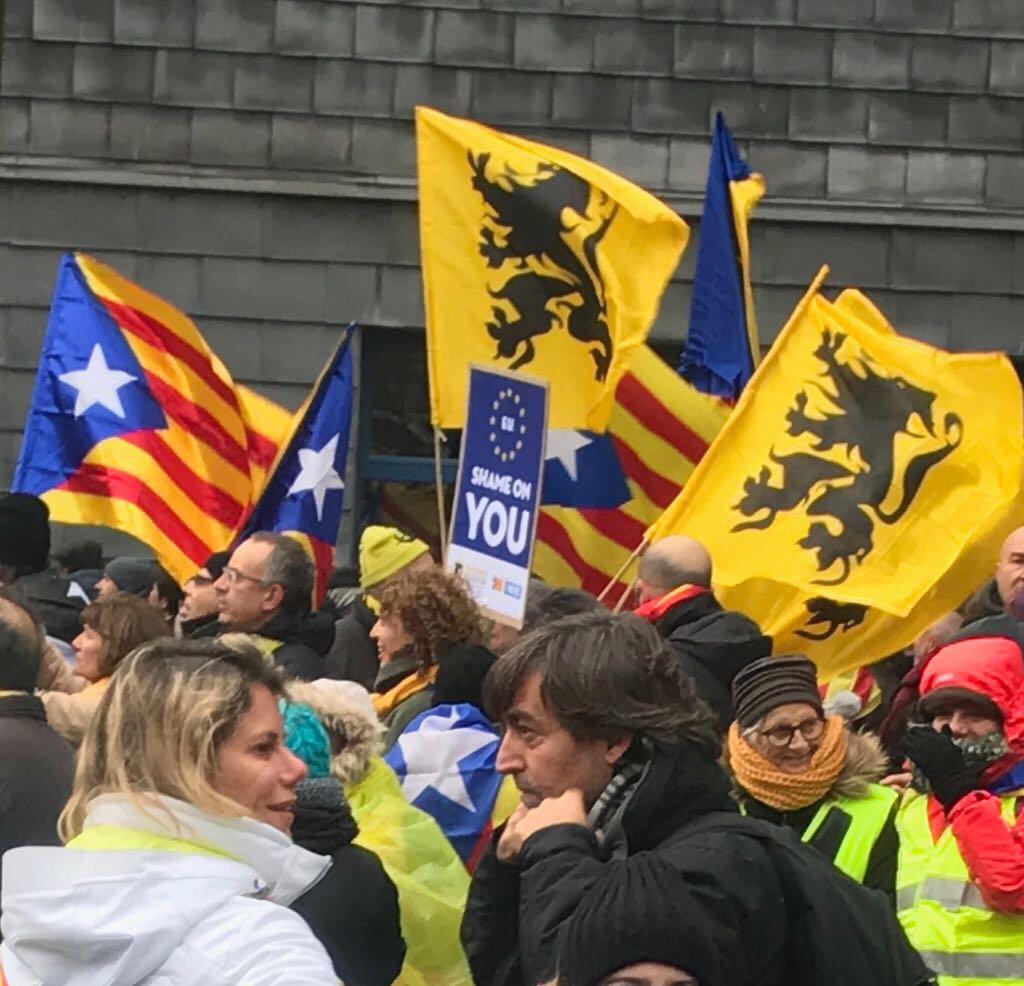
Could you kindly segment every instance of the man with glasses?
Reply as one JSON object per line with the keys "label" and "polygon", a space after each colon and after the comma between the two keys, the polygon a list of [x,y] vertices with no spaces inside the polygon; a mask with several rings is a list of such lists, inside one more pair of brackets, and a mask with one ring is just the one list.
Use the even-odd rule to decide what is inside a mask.
{"label": "man with glasses", "polygon": [[841,716],[824,714],[814,664],[804,656],[792,655],[756,660],[737,675],[732,685],[736,718],[727,735],[727,764],[732,772],[741,807],[745,814],[791,828],[803,841],[816,847],[854,880],[894,896],[899,843],[896,828],[896,792],[877,783],[886,775],[887,759],[875,735],[850,733]]}
{"label": "man with glasses", "polygon": [[275,532],[256,532],[235,549],[214,586],[218,602],[221,631],[244,633],[291,676],[311,680],[323,677],[324,656],[334,641],[334,625],[330,618],[321,613],[311,613],[311,601],[315,575],[313,563],[303,547],[293,538]]}
{"label": "man with glasses", "polygon": [[177,635],[187,639],[192,639],[216,635],[220,631],[219,614],[219,602],[215,586],[231,556],[226,551],[213,553],[203,565],[182,587],[184,596],[179,612]]}

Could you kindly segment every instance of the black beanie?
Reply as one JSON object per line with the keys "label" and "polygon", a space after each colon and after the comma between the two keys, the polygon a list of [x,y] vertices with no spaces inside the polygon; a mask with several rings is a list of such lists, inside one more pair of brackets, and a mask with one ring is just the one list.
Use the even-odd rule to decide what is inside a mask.
{"label": "black beanie", "polygon": [[804,655],[785,655],[758,659],[747,666],[734,677],[732,688],[736,720],[741,729],[750,728],[778,706],[793,703],[804,703],[812,705],[823,715],[823,708],[818,689],[816,666]]}
{"label": "black beanie", "polygon": [[632,856],[621,864],[612,864],[606,876],[591,889],[565,926],[558,958],[558,986],[597,986],[603,979],[631,965],[647,962],[661,963],[689,974],[702,986],[728,986],[722,969],[726,953],[716,945],[707,914],[690,890],[683,876],[656,854],[647,852]]}
{"label": "black beanie", "polygon": [[48,564],[50,548],[49,508],[38,496],[25,493],[12,493],[0,498],[0,564],[12,566],[22,575],[45,570]]}
{"label": "black beanie", "polygon": [[106,566],[103,574],[112,581],[122,593],[137,595],[143,598],[147,597],[155,580],[156,568],[154,561],[148,558],[132,556],[119,556],[111,560]]}
{"label": "black beanie", "polygon": [[219,579],[230,558],[230,552],[226,551],[222,551],[211,554],[202,567],[207,570],[214,581]]}

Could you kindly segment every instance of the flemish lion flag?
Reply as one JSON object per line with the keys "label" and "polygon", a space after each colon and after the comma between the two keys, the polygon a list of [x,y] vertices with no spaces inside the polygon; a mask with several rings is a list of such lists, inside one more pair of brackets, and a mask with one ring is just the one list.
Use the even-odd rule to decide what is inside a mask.
{"label": "flemish lion flag", "polygon": [[[909,614],[970,549],[992,535],[993,520],[1012,508],[1020,491],[1022,452],[1021,388],[1009,362],[1001,354],[954,355],[897,335],[868,305],[837,306],[815,292],[804,297],[684,491],[647,534],[650,541],[683,530],[703,539],[716,561],[716,583],[725,595],[750,579],[776,583],[775,607],[787,604],[776,592],[783,585],[813,600],[856,605],[898,616]],[[827,629],[835,612],[817,603],[821,629]],[[759,612],[767,630],[773,619]]]}
{"label": "flemish lion flag", "polygon": [[419,106],[416,111],[421,239],[432,421],[443,428],[462,428],[465,420],[468,367],[472,362],[531,373],[550,381],[550,428],[605,429],[617,386],[655,317],[660,298],[686,244],[689,228],[673,210],[639,187],[583,158]]}

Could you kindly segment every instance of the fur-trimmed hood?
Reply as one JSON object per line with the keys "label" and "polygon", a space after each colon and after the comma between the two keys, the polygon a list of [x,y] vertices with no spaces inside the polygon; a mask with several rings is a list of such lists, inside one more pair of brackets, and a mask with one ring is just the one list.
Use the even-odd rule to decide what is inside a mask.
{"label": "fur-trimmed hood", "polygon": [[[863,797],[867,793],[869,785],[878,782],[888,774],[889,761],[878,738],[874,734],[847,732],[847,754],[842,768],[825,796],[826,799],[849,798]],[[728,748],[726,744],[722,759],[723,764],[732,777]],[[736,786],[734,780],[734,792],[738,794],[742,793]]]}
{"label": "fur-trimmed hood", "polygon": [[370,769],[371,759],[383,753],[385,728],[379,720],[365,689],[355,683],[321,679],[313,682],[291,681],[287,687],[288,696],[294,701],[304,703],[312,707],[323,723],[330,735],[332,747],[331,773],[346,787],[364,779]]}

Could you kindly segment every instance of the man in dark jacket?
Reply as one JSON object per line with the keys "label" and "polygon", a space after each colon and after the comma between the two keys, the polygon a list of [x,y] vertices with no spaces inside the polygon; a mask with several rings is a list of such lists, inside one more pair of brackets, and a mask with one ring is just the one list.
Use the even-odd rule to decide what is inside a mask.
{"label": "man in dark jacket", "polygon": [[661,636],[670,641],[680,656],[684,668],[695,681],[698,693],[711,707],[723,732],[733,717],[731,687],[734,676],[753,661],[771,654],[772,642],[750,618],[736,611],[724,610],[711,592],[712,562],[707,550],[698,540],[682,535],[672,535],[653,544],[641,559],[636,583],[641,605],[635,612],[652,622]]}
{"label": "man in dark jacket", "polygon": [[32,693],[38,675],[43,635],[28,613],[10,599],[0,598],[0,855],[10,849],[27,845],[59,845],[56,826],[59,814],[70,793],[74,768],[72,748],[48,725],[43,704]]}
{"label": "man in dark jacket", "polygon": [[426,543],[395,528],[373,525],[364,530],[360,539],[360,583],[364,592],[353,601],[346,615],[337,621],[333,645],[325,659],[325,676],[336,679],[356,681],[372,692],[380,667],[377,644],[369,635],[377,617],[377,598],[385,583],[404,572],[434,565]]}
{"label": "man in dark jacket", "polygon": [[68,579],[58,575],[49,568],[50,537],[49,508],[39,497],[24,493],[12,493],[0,498],[0,584],[15,585],[44,625],[47,634],[69,644],[81,631],[80,615],[89,599],[82,588]]}
{"label": "man in dark jacket", "polygon": [[323,659],[333,640],[333,623],[323,614],[309,612],[315,575],[313,564],[303,547],[293,538],[274,532],[256,532],[236,548],[215,585],[219,603],[219,619],[224,631],[247,633],[261,650],[272,656],[276,664],[293,677],[312,680],[323,676]]}
{"label": "man in dark jacket", "polygon": [[780,891],[768,857],[733,835],[704,832],[688,837],[687,826],[711,812],[736,814],[728,779],[717,762],[718,742],[709,711],[699,699],[675,654],[647,624],[635,617],[592,613],[562,619],[524,638],[496,662],[484,690],[488,713],[506,727],[497,762],[498,771],[513,775],[523,802],[483,855],[474,876],[462,928],[463,942],[477,986],[534,986],[553,977],[560,930],[612,862],[650,851],[682,875],[743,958],[744,978],[735,982],[774,986],[784,981],[781,965],[784,918],[776,904]]}
{"label": "man in dark jacket", "polygon": [[[870,986],[927,982],[927,973],[907,943],[884,897],[850,882],[816,851],[774,826],[739,816],[718,757],[718,739],[708,710],[670,648],[648,624],[634,616],[593,613],[563,619],[524,638],[495,663],[484,690],[488,712],[506,728],[497,757],[497,770],[513,776],[523,801],[484,852],[473,878],[461,936],[476,986],[536,986],[553,978],[566,927],[583,903],[609,879],[622,879],[643,858],[677,874],[730,957],[729,986],[816,986],[823,982]],[[833,930],[833,949],[821,948],[825,928]],[[793,958],[803,956],[799,976],[792,976]],[[900,975],[879,975],[898,966]]]}

